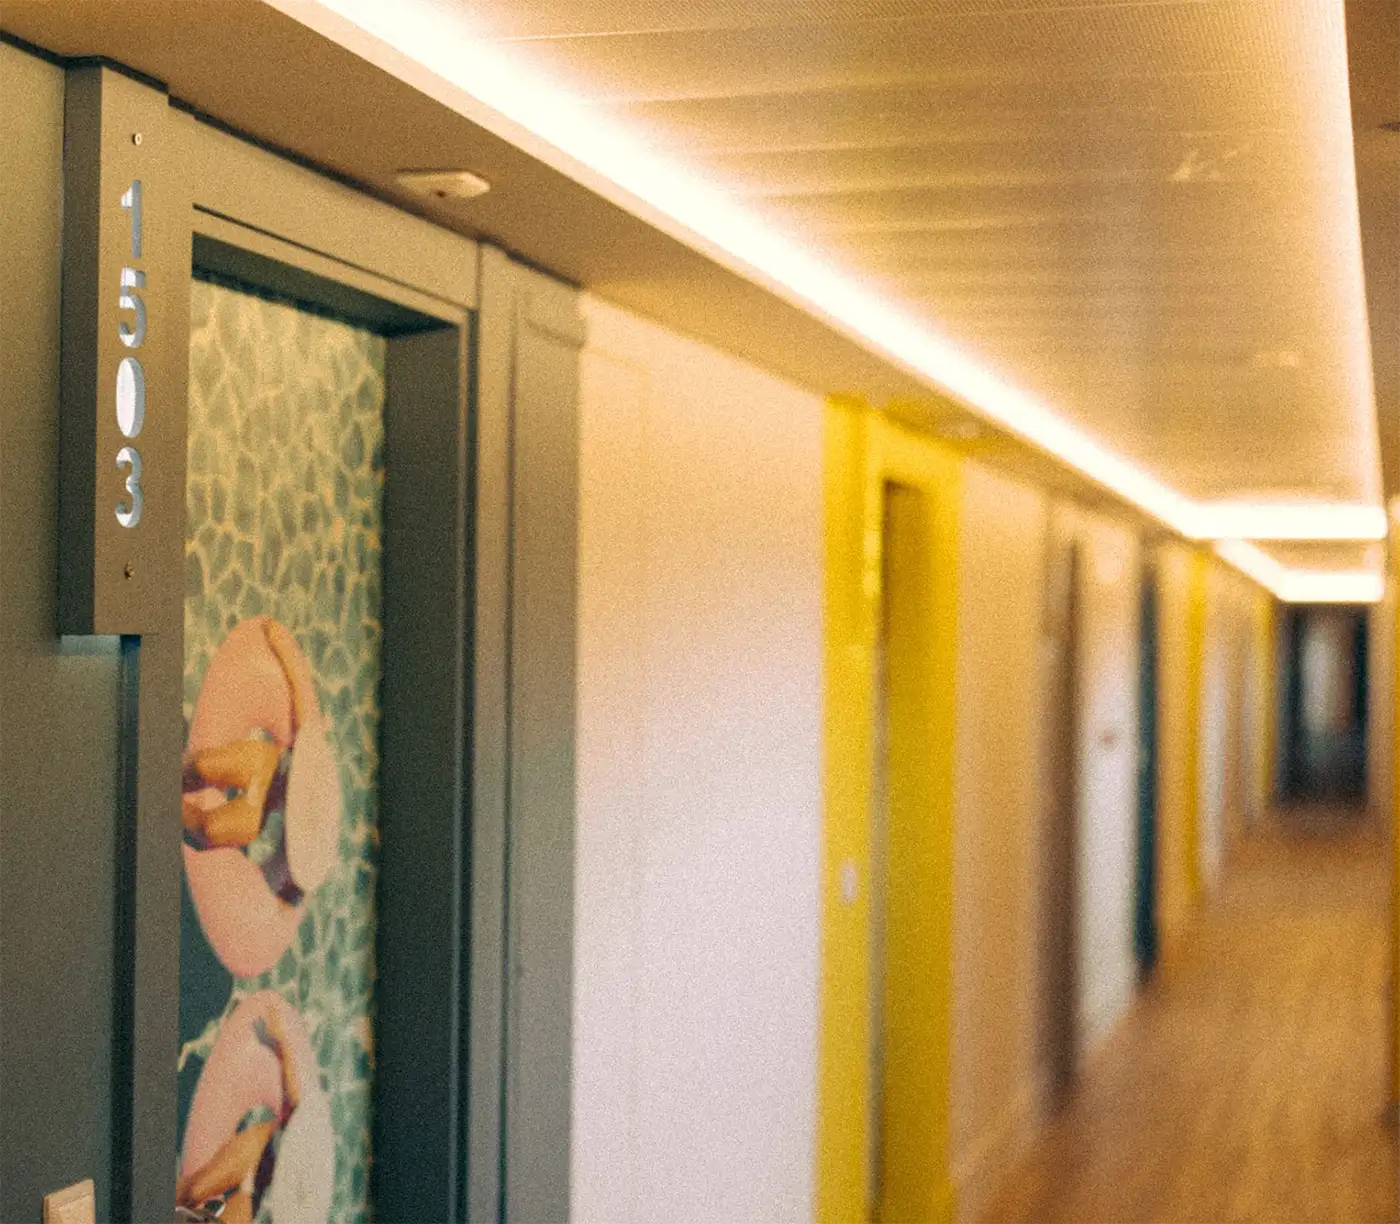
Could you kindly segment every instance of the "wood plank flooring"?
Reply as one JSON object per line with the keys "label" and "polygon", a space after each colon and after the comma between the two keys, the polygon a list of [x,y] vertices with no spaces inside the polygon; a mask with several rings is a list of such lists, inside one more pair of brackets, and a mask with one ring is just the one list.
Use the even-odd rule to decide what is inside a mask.
{"label": "wood plank flooring", "polygon": [[1388,873],[1386,836],[1379,823],[1349,812],[1307,811],[1276,816],[1268,828],[1236,847],[1220,895],[1204,912],[1173,973],[1160,974],[1087,1070],[1071,1103],[1041,1134],[991,1206],[986,1224],[1280,1222],[1367,1224],[1399,1220],[1395,1129],[1385,1119]]}

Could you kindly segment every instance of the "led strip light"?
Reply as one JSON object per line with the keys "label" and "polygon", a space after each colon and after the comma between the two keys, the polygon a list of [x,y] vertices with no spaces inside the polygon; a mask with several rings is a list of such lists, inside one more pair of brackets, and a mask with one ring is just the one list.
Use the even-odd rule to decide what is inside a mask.
{"label": "led strip light", "polygon": [[1242,540],[1221,540],[1213,546],[1220,557],[1263,586],[1281,600],[1290,603],[1332,603],[1365,604],[1380,602],[1384,594],[1384,575],[1379,569],[1313,570],[1285,566],[1252,543]]}

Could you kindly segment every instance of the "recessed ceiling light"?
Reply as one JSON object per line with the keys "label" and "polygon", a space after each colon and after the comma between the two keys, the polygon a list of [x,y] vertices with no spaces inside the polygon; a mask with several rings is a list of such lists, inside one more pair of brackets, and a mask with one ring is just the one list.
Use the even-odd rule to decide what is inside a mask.
{"label": "recessed ceiling light", "polygon": [[949,421],[936,427],[936,433],[946,439],[965,442],[975,440],[983,436],[983,427],[973,420],[964,418]]}
{"label": "recessed ceiling light", "polygon": [[1196,147],[1188,148],[1180,164],[1168,177],[1168,181],[1174,183],[1205,182],[1219,182],[1225,180],[1228,163],[1238,158],[1242,151],[1237,145],[1209,152]]}
{"label": "recessed ceiling light", "polygon": [[1268,349],[1255,352],[1250,359],[1249,365],[1256,368],[1279,369],[1298,369],[1301,364],[1301,356],[1298,351],[1291,349]]}
{"label": "recessed ceiling light", "polygon": [[489,192],[491,185],[487,180],[467,170],[404,170],[397,173],[395,177],[398,184],[407,191],[420,197],[434,200],[459,202],[473,200]]}

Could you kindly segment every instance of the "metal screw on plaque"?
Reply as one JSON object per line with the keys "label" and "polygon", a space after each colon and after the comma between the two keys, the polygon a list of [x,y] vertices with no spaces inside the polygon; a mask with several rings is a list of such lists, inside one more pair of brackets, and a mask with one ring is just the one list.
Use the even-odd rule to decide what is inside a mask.
{"label": "metal screw on plaque", "polygon": [[132,143],[136,146],[141,146],[143,139],[142,133],[136,131],[132,136]]}

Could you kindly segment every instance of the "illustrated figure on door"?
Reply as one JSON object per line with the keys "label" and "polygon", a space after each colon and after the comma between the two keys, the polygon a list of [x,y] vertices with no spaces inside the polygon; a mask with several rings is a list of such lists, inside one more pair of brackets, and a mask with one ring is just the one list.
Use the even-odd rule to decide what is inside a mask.
{"label": "illustrated figure on door", "polygon": [[176,1170],[176,1199],[184,1217],[294,1224],[367,1220],[374,963],[373,898],[376,861],[385,341],[366,330],[254,292],[197,279],[192,294],[185,612],[185,710],[187,738],[182,785],[184,892],[181,938],[180,1150]]}

